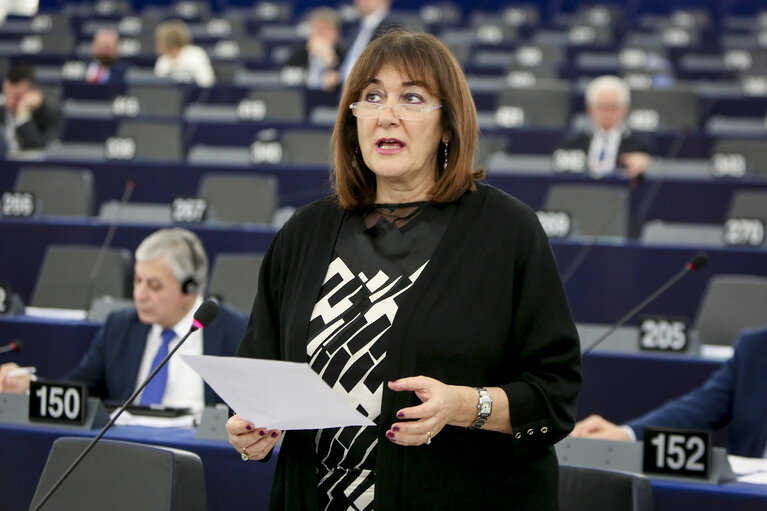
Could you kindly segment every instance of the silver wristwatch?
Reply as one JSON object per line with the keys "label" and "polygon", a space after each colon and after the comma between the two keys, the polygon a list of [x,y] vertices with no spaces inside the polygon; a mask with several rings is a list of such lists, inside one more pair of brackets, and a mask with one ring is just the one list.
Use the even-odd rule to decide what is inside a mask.
{"label": "silver wristwatch", "polygon": [[483,426],[491,414],[492,410],[493,401],[490,395],[486,389],[482,387],[477,387],[476,389],[479,394],[479,399],[477,407],[478,409],[478,415],[475,423],[468,429],[478,429]]}

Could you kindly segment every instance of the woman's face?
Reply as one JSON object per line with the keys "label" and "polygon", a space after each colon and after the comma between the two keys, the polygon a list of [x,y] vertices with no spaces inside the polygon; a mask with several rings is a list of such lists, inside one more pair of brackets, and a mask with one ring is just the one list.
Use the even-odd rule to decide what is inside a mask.
{"label": "woman's face", "polygon": [[433,183],[436,178],[437,152],[440,140],[447,140],[441,124],[441,108],[428,113],[423,120],[401,120],[395,115],[393,107],[398,104],[415,104],[427,107],[439,105],[438,99],[428,92],[424,84],[410,81],[395,68],[387,65],[381,68],[373,81],[364,89],[357,101],[381,104],[385,107],[378,118],[357,118],[358,140],[361,154],[367,167],[376,174],[378,186],[397,183],[407,185],[420,183],[419,188],[423,188],[426,183]]}

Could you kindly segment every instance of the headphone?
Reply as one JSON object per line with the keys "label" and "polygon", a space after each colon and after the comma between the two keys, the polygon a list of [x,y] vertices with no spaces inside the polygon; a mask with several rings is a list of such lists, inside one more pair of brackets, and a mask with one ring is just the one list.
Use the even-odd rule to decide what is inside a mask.
{"label": "headphone", "polygon": [[200,285],[195,276],[200,266],[200,261],[193,240],[189,237],[182,234],[181,238],[187,246],[189,251],[192,264],[192,270],[191,275],[184,280],[181,284],[181,291],[185,294],[196,294]]}

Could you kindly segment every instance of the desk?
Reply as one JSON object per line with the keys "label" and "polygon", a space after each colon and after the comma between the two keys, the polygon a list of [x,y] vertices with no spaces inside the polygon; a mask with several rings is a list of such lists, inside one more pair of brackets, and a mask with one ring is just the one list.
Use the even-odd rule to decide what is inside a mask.
{"label": "desk", "polygon": [[[199,454],[203,462],[210,511],[230,511],[234,509],[261,511],[266,509],[276,456],[266,463],[242,462],[236,452],[226,443],[194,440],[191,431],[180,429],[164,430],[139,427],[117,427],[107,434],[107,438],[157,444],[189,450]],[[27,508],[31,499],[52,443],[56,437],[72,434],[59,429],[38,427],[25,428],[0,424],[0,456],[5,466],[0,483],[0,511],[15,511]],[[764,511],[767,500],[767,487],[734,483],[720,486],[682,482],[652,481],[656,511],[677,511],[681,510],[712,511],[730,510],[735,511]],[[92,436],[94,432],[79,432],[79,436]]]}
{"label": "desk", "polygon": [[15,340],[20,340],[24,344],[20,352],[0,355],[0,363],[13,361],[22,366],[35,366],[42,377],[53,379],[61,378],[77,365],[87,350],[101,325],[98,323],[87,321],[51,319],[26,316],[17,316],[13,317],[0,317],[0,346]]}

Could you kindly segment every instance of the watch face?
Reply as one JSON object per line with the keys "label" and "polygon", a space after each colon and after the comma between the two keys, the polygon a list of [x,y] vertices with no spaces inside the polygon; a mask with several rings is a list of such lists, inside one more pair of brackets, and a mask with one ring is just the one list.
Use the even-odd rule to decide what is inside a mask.
{"label": "watch face", "polygon": [[483,414],[488,414],[491,412],[492,406],[490,402],[482,402],[480,406],[480,413]]}

